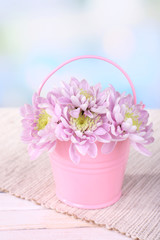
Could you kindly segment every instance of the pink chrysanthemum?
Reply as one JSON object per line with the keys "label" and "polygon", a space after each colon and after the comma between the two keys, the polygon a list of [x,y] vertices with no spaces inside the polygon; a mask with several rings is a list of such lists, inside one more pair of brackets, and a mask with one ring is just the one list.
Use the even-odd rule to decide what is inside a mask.
{"label": "pink chrysanthemum", "polygon": [[106,116],[110,124],[111,128],[110,127],[111,132],[110,133],[112,137],[112,141],[108,144],[104,144],[102,148],[103,153],[107,153],[111,152],[114,148],[117,142],[118,141],[122,141],[128,138],[129,138],[131,143],[134,147],[137,150],[143,154],[148,156],[151,153],[143,146],[150,143],[154,141],[154,139],[152,136],[153,131],[152,128],[152,124],[147,125],[148,123],[148,119],[149,115],[147,111],[145,110],[144,109],[144,105],[140,103],[140,104],[135,105],[133,102],[133,97],[130,95],[125,96],[125,94],[121,94],[121,95],[111,86],[108,90],[108,107]]}
{"label": "pink chrysanthemum", "polygon": [[106,91],[101,91],[100,88],[101,88],[100,84],[93,86],[89,86],[86,80],[79,81],[73,77],[69,84],[63,83],[64,86],[60,89],[55,90],[49,94],[53,97],[56,93],[56,101],[60,104],[62,111],[62,115],[60,121],[55,130],[56,137],[61,141],[71,141],[71,145],[69,151],[70,157],[73,162],[78,163],[80,160],[80,155],[88,154],[89,156],[93,158],[97,156],[97,146],[95,143],[96,141],[103,142],[109,142],[111,138],[109,132],[109,126],[107,120],[105,116],[107,104],[106,99]]}
{"label": "pink chrysanthemum", "polygon": [[55,134],[53,130],[54,130],[60,118],[61,114],[61,110],[58,104],[56,103],[51,102],[47,99],[40,97],[36,94],[34,94],[33,99],[33,106],[27,104],[22,107],[21,110],[21,114],[23,118],[22,123],[24,129],[22,135],[22,140],[26,143],[28,143],[28,148],[29,154],[32,160],[38,157],[44,150],[51,151],[54,149],[56,142],[56,138]]}
{"label": "pink chrysanthemum", "polygon": [[56,128],[55,133],[57,138],[61,141],[71,141],[69,152],[71,160],[75,163],[78,163],[80,160],[80,154],[84,155],[88,154],[90,157],[95,158],[97,155],[97,146],[95,142],[97,141],[105,143],[110,141],[111,139],[109,132],[109,126],[107,122],[107,120],[103,113],[103,115],[101,115],[96,113],[92,113],[92,118],[89,117],[84,115],[84,114],[82,110],[77,118],[72,117],[70,113],[69,107],[66,106],[61,117],[61,121]]}
{"label": "pink chrysanthemum", "polygon": [[94,86],[89,86],[89,85],[86,80],[79,81],[75,78],[72,78],[69,84],[63,82],[64,86],[61,90],[63,97],[59,97],[59,102],[63,105],[70,105],[70,115],[75,118],[78,118],[81,111],[83,111],[84,115],[89,117],[92,118],[94,113],[102,114],[106,112],[106,100],[107,94],[106,96],[106,91],[101,91],[101,86],[102,85],[98,84]]}

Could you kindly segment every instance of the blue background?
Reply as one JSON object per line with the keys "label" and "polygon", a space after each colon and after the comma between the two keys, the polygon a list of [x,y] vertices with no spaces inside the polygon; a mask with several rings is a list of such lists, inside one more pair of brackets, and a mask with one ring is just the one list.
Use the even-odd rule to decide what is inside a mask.
{"label": "blue background", "polygon": [[[51,0],[40,1],[0,0],[0,107],[18,107],[26,103],[31,103],[32,96],[42,81],[53,69],[66,60],[76,56],[88,54],[104,56],[118,63],[128,74],[134,83],[137,95],[138,102],[143,101],[147,108],[160,108],[160,5],[160,1],[152,0],[108,0]],[[91,84],[101,82],[103,88],[108,86],[108,84],[113,84],[116,89],[122,92],[131,93],[130,87],[126,80],[119,71],[107,63],[96,60],[80,60],[65,67],[54,75],[45,86],[42,95],[45,96],[46,92],[54,86],[58,86],[61,80],[69,81],[70,77],[75,76],[80,80],[84,78],[88,80]]]}

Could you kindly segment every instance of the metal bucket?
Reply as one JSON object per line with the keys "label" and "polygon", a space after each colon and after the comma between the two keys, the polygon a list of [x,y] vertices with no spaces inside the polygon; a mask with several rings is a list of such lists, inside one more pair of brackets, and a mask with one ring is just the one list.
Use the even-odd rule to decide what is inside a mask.
{"label": "metal bucket", "polygon": [[72,162],[69,156],[69,147],[71,142],[65,142],[57,141],[56,149],[51,153],[49,154],[56,186],[56,194],[59,200],[71,206],[86,209],[97,209],[106,207],[111,205],[118,201],[121,195],[121,190],[123,182],[126,165],[128,158],[130,146],[129,140],[124,140],[126,141],[118,142],[113,152],[106,155],[101,153],[101,149],[102,143],[97,142],[98,154],[96,158],[91,158],[87,155],[82,157],[80,162],[77,166]]}

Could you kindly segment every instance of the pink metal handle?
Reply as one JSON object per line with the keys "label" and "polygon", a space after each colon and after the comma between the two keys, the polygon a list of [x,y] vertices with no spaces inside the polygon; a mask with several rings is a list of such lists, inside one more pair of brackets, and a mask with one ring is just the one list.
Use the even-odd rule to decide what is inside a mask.
{"label": "pink metal handle", "polygon": [[79,56],[66,61],[66,62],[63,63],[53,70],[44,80],[40,86],[38,90],[38,95],[40,95],[42,89],[45,84],[50,77],[61,68],[71,62],[81,59],[88,59],[92,58],[93,59],[97,59],[102,60],[111,64],[120,70],[124,76],[125,76],[129,83],[131,87],[134,99],[134,104],[136,104],[136,95],[134,86],[129,76],[128,75],[119,65],[108,59],[100,56],[89,55],[85,55],[83,56]]}

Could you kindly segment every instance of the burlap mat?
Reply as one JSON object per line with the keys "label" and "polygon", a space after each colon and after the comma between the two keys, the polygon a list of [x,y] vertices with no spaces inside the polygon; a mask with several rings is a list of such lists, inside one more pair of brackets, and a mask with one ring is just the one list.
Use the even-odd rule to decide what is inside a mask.
{"label": "burlap mat", "polygon": [[156,141],[150,147],[153,153],[152,157],[150,158],[145,157],[131,149],[131,151],[124,180],[123,189],[123,194],[121,198],[117,203],[110,207],[99,210],[83,210],[67,206],[59,201],[55,194],[55,185],[49,161],[47,154],[43,154],[37,161],[30,161],[27,152],[27,146],[20,142],[21,125],[19,113],[18,109],[0,109],[0,189],[8,192],[16,196],[29,200],[35,201],[36,203],[55,210],[58,212],[64,213],[86,221],[90,221],[96,223],[97,225],[116,230],[134,239],[153,240],[160,240],[160,146],[160,110],[154,110],[150,111],[151,116],[150,120],[154,122],[155,135]]}

